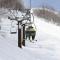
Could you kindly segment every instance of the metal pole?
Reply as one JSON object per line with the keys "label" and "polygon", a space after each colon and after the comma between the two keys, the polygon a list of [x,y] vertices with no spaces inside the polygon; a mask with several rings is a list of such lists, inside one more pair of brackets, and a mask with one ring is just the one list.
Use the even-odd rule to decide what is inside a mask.
{"label": "metal pole", "polygon": [[30,10],[31,8],[31,0],[30,1]]}

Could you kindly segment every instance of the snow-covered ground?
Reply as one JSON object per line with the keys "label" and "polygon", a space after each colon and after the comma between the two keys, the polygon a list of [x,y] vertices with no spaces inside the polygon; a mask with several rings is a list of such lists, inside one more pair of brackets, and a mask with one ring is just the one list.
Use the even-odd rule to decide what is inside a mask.
{"label": "snow-covered ground", "polygon": [[10,34],[11,22],[7,19],[3,20],[5,19],[2,19],[2,30],[0,32],[0,60],[60,60],[60,35],[59,37],[60,33],[60,27],[55,25],[54,24],[45,22],[43,18],[38,18],[35,16],[34,15],[35,19],[34,17],[34,22],[36,26],[37,29],[35,30],[37,30],[35,40],[36,40],[38,41],[34,41],[34,43],[27,41],[26,42],[26,46],[21,49],[18,47],[18,45],[17,34]]}

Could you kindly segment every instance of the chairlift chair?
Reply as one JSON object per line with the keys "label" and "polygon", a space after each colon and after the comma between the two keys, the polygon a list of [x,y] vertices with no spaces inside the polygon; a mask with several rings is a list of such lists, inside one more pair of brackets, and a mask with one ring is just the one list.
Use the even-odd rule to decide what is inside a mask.
{"label": "chairlift chair", "polygon": [[10,30],[10,34],[16,34],[17,33],[17,29],[13,29],[15,28],[13,26]]}
{"label": "chairlift chair", "polygon": [[12,26],[12,24],[13,20],[11,23],[10,34],[16,34],[17,32],[17,30],[15,26]]}
{"label": "chairlift chair", "polygon": [[34,40],[36,33],[36,31],[32,25],[30,27],[29,25],[25,32],[26,34],[26,40],[28,37],[30,41],[30,36],[32,36],[32,40]]}

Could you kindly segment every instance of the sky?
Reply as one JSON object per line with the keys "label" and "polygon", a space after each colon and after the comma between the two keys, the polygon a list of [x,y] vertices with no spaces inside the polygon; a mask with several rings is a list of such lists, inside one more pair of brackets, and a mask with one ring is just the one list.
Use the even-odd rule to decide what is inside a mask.
{"label": "sky", "polygon": [[[44,5],[48,5],[52,7],[56,10],[60,11],[60,0],[31,0],[31,4],[32,8],[37,8],[44,4]],[[29,7],[30,5],[30,0],[24,0],[25,6]]]}

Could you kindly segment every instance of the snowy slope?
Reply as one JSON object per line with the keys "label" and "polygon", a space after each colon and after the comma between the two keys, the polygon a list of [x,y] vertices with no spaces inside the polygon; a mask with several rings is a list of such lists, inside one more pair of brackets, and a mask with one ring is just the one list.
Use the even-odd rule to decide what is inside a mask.
{"label": "snowy slope", "polygon": [[[34,38],[38,41],[37,42],[33,44],[31,42],[30,45],[26,45],[32,49],[29,49],[33,51],[33,54],[31,51],[32,55],[33,55],[37,58],[39,58],[41,60],[60,60],[60,56],[59,58],[60,54],[60,35],[59,37],[60,31],[60,27],[55,25],[54,24],[45,22],[43,18],[37,18],[35,15],[35,23],[37,30],[36,37]],[[27,41],[27,43],[28,43],[28,42]]]}
{"label": "snowy slope", "polygon": [[12,34],[14,35],[10,34],[10,30],[9,32],[11,25],[10,27],[11,23],[7,18],[6,20],[2,19],[2,30],[0,32],[0,60],[60,60],[60,35],[59,37],[60,33],[60,27],[55,25],[54,24],[45,22],[43,18],[38,18],[35,16],[34,15],[35,19],[34,17],[34,22],[36,26],[37,30],[35,40],[36,40],[38,41],[33,41],[36,43],[32,43],[28,41],[26,41],[26,46],[21,49],[19,48],[17,42],[18,44],[17,35],[18,34]]}
{"label": "snowy slope", "polygon": [[[1,20],[2,20],[0,34],[0,60],[21,60],[19,59],[24,60],[29,60],[31,58],[29,53],[24,51],[23,50],[23,49],[18,48],[18,42],[17,38],[18,38],[17,34],[10,34],[11,22],[11,21],[6,18],[2,18]],[[35,60],[34,56],[33,58],[32,56],[32,60]],[[17,29],[17,28],[16,27],[16,29]]]}
{"label": "snowy slope", "polygon": [[40,18],[40,19],[36,17],[35,18],[35,22],[37,29],[36,39],[38,40],[36,44],[39,46],[41,51],[40,52],[41,57],[40,55],[41,59],[42,60],[60,60],[60,56],[59,58],[60,54],[60,27],[55,25],[51,23],[44,22],[44,19]]}

